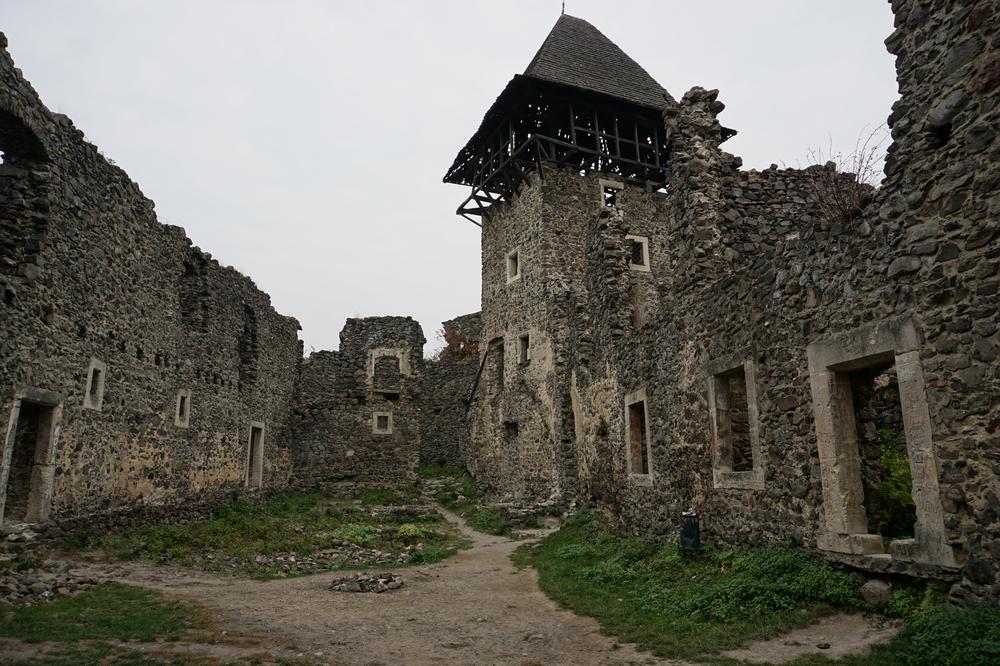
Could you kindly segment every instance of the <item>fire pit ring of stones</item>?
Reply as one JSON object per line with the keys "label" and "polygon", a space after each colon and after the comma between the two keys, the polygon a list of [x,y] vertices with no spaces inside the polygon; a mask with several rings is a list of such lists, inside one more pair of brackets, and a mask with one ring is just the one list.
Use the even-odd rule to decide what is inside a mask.
{"label": "fire pit ring of stones", "polygon": [[400,576],[390,573],[382,573],[374,574],[360,573],[336,578],[332,581],[329,589],[338,592],[368,592],[381,593],[400,589],[405,583]]}

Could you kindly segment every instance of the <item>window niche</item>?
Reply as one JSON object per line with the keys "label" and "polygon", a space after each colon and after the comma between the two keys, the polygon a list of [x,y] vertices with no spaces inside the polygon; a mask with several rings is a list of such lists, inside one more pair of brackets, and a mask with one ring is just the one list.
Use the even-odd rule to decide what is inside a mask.
{"label": "window niche", "polygon": [[519,249],[515,249],[507,253],[506,258],[506,278],[508,284],[520,278],[521,276],[521,265]]}
{"label": "window niche", "polygon": [[[922,339],[914,322],[907,317],[881,321],[833,338],[812,342],[807,349],[823,495],[823,522],[816,542],[821,549],[835,552],[921,562],[951,567],[956,566],[955,554],[946,541],[933,433],[919,353]],[[886,464],[873,465],[864,460],[871,457],[869,437],[879,438],[877,422],[896,420],[895,410],[902,423],[901,431],[895,430],[887,447],[897,465],[907,465],[912,480],[911,491],[915,516],[911,538],[890,539],[885,533],[877,533],[879,505],[872,502],[872,470],[884,471]]]}
{"label": "window niche", "polygon": [[369,391],[390,400],[397,400],[402,392],[404,378],[410,375],[409,352],[402,348],[377,348],[369,350],[367,358],[367,379]]}
{"label": "window niche", "polygon": [[633,235],[626,235],[625,238],[628,245],[628,253],[629,269],[634,271],[643,272],[650,272],[649,245],[648,237]]}
{"label": "window niche", "polygon": [[372,433],[381,435],[392,434],[393,430],[393,416],[392,412],[374,412],[372,418]]}
{"label": "window niche", "polygon": [[651,464],[651,444],[646,391],[643,389],[625,396],[625,440],[627,444],[627,463],[630,476],[641,479],[649,479],[652,473]]}
{"label": "window niche", "polygon": [[754,364],[747,351],[711,361],[707,364],[709,408],[712,428],[713,485],[717,488],[764,489],[765,476],[759,430],[759,414]]}
{"label": "window niche", "polygon": [[531,360],[530,349],[530,334],[524,333],[518,337],[518,363],[523,366],[528,364]]}
{"label": "window niche", "polygon": [[187,428],[190,422],[191,408],[191,391],[188,389],[181,389],[178,392],[175,404],[175,413],[174,426],[182,428]]}
{"label": "window niche", "polygon": [[97,411],[101,411],[103,406],[106,375],[106,364],[96,359],[91,359],[88,369],[83,404],[84,409],[88,409]]}
{"label": "window niche", "polygon": [[248,443],[246,474],[246,485],[248,488],[257,489],[261,488],[263,484],[263,451],[265,424],[262,422],[251,421]]}
{"label": "window niche", "polygon": [[495,345],[494,360],[494,381],[498,393],[503,391],[505,384],[505,346],[502,340]]}

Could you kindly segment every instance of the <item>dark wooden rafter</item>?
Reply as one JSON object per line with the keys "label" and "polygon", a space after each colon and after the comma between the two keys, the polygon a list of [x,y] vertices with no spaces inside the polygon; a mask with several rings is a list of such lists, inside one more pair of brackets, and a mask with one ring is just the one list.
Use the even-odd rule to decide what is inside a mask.
{"label": "dark wooden rafter", "polygon": [[466,148],[465,160],[456,162],[445,181],[471,185],[472,191],[459,207],[457,213],[478,224],[474,218],[483,216],[491,206],[511,199],[533,171],[541,175],[541,164],[549,163],[581,170],[611,174],[622,180],[654,189],[662,188],[666,185],[665,150],[659,113],[653,110],[587,95],[571,95],[557,89],[521,90],[506,101],[503,117],[485,132],[481,129]]}

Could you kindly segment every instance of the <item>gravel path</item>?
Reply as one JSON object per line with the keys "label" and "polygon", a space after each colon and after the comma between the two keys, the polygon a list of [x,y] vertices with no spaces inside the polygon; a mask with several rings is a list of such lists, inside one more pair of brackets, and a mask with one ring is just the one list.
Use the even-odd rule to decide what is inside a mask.
{"label": "gravel path", "polygon": [[251,581],[150,565],[94,565],[94,569],[124,583],[156,588],[176,598],[191,600],[211,610],[226,643],[232,640],[286,658],[292,653],[316,663],[372,665],[491,664],[543,665],[651,664],[664,662],[626,646],[616,647],[614,640],[600,633],[597,621],[560,609],[539,590],[534,570],[518,571],[510,561],[510,553],[523,542],[472,532],[458,516],[441,510],[473,543],[472,547],[439,564],[423,567],[394,569],[406,580],[404,588],[384,594],[330,592],[330,581],[345,574],[340,572],[268,581]]}

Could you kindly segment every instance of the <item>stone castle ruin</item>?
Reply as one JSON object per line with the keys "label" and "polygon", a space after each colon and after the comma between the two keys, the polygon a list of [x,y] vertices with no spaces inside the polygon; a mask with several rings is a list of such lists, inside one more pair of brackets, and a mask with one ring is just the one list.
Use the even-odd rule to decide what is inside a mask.
{"label": "stone castle ruin", "polygon": [[[0,418],[4,428],[0,507],[2,521],[58,525],[122,521],[209,504],[234,490],[310,486],[343,479],[373,483],[415,478],[419,463],[461,464],[494,496],[521,505],[586,505],[605,512],[630,529],[670,535],[684,509],[697,509],[706,538],[739,545],[793,539],[856,569],[939,579],[959,602],[1000,598],[1000,194],[1000,2],[892,1],[897,30],[885,41],[896,62],[901,97],[888,117],[893,139],[880,189],[866,188],[828,166],[747,171],[721,145],[736,132],[721,124],[718,91],[693,88],[678,101],[596,28],[578,18],[562,15],[525,71],[509,82],[444,177],[470,192],[458,208],[482,233],[482,312],[445,322],[446,347],[435,360],[423,359],[424,332],[410,317],[348,319],[338,350],[303,356],[296,320],[279,314],[252,281],[190,244],[182,229],[158,223],[152,202],[64,116],[47,110],[0,43]],[[829,188],[853,193],[848,205],[830,206]]]}

